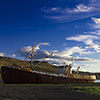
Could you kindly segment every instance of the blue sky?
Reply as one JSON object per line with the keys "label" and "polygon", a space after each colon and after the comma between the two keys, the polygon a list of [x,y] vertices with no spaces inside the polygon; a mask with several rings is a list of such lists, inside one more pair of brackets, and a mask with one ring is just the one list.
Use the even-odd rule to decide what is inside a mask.
{"label": "blue sky", "polygon": [[72,57],[73,59],[73,70],[76,70],[77,67],[80,66],[82,71],[98,72],[100,72],[100,66],[99,68],[100,62],[100,10],[100,1],[98,0],[2,0],[0,3],[0,41],[1,39],[0,48],[0,56],[17,58],[18,59],[23,59],[26,55],[31,49],[32,42],[35,41],[37,46],[35,52],[35,60],[40,60],[46,56],[53,52],[53,55],[49,58],[45,60],[51,63],[51,64],[60,65],[68,64],[72,63]]}

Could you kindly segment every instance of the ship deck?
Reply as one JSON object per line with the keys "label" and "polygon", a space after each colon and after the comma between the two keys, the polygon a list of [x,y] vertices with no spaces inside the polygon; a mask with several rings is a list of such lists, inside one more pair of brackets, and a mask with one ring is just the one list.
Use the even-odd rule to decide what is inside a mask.
{"label": "ship deck", "polygon": [[55,74],[46,72],[36,71],[31,71],[34,73],[46,75],[60,77],[68,78],[81,79],[96,79],[96,76],[94,75],[87,75],[75,74],[66,74],[68,75],[64,74]]}

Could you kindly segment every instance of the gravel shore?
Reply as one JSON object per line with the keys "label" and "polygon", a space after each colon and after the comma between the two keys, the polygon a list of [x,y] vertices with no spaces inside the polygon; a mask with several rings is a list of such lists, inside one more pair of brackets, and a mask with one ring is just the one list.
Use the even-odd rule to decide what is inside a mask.
{"label": "gravel shore", "polygon": [[70,91],[69,92],[67,88],[74,86],[72,85],[56,85],[50,84],[52,85],[38,84],[39,85],[35,84],[26,84],[28,85],[23,84],[19,84],[15,85],[16,84],[12,85],[14,84],[10,85],[0,85],[0,100],[98,100],[96,99],[100,98],[100,95],[92,95],[81,93]]}

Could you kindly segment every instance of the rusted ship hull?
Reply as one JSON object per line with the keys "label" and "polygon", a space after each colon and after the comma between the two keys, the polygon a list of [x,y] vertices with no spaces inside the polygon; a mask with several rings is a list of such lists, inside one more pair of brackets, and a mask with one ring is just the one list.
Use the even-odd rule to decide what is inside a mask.
{"label": "rusted ship hull", "polygon": [[9,84],[24,84],[28,83],[31,84],[29,83],[36,84],[43,84],[41,83],[48,84],[58,84],[73,83],[91,83],[95,81],[95,79],[78,79],[65,77],[59,76],[46,75],[38,73],[31,72],[20,70],[18,69],[5,66],[2,66],[1,71],[2,69],[2,78],[4,82],[4,83]]}

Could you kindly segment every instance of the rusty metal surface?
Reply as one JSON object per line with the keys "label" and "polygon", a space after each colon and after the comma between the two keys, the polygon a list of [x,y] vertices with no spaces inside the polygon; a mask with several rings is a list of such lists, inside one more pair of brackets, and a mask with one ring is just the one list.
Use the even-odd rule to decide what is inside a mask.
{"label": "rusty metal surface", "polygon": [[49,84],[60,84],[64,83],[62,84],[67,83],[91,83],[96,80],[91,78],[87,79],[83,78],[82,79],[78,79],[72,76],[68,77],[54,76],[47,75],[36,73],[26,71],[13,68],[5,66],[2,66],[1,71],[2,69],[2,78],[4,82],[4,83],[11,84],[22,84],[29,83],[40,84],[44,83]]}
{"label": "rusty metal surface", "polygon": [[85,75],[73,74],[68,74],[69,79],[70,78],[83,79],[96,79],[96,76],[94,75]]}

